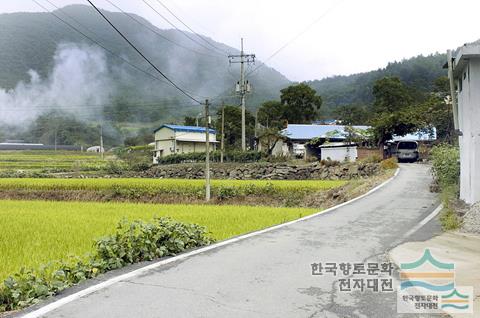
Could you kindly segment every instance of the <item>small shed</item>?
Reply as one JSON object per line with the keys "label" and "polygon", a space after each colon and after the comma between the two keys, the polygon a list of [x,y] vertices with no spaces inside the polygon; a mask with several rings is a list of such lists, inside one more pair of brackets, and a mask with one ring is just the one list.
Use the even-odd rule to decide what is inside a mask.
{"label": "small shed", "polygon": [[352,162],[357,160],[358,156],[357,149],[357,145],[353,143],[347,144],[349,143],[342,143],[327,143],[319,146],[320,150],[320,159],[323,160],[344,161],[348,161]]}

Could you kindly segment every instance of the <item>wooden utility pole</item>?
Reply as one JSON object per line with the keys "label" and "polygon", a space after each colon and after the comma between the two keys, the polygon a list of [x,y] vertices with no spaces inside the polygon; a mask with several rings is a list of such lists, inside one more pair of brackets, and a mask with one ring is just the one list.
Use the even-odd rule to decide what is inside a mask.
{"label": "wooden utility pole", "polygon": [[103,126],[104,125],[100,124],[100,149],[101,157],[102,161],[104,159],[104,155],[103,140]]}
{"label": "wooden utility pole", "polygon": [[225,117],[224,111],[225,113],[225,107],[223,101],[222,104],[222,111],[221,128],[221,155],[220,162],[223,163],[224,159],[224,133],[225,135],[224,131],[225,127],[224,128],[225,122],[224,123],[225,118],[224,115]]}
{"label": "wooden utility pole", "polygon": [[257,130],[258,128],[258,109],[255,113],[255,122],[254,131],[255,143],[254,150],[258,150],[258,143],[259,143]]}
{"label": "wooden utility pole", "polygon": [[56,125],[55,129],[54,140],[54,150],[56,153],[57,149],[57,132],[58,128]]}
{"label": "wooden utility pole", "polygon": [[452,103],[452,109],[454,122],[454,126],[455,130],[459,130],[458,115],[458,109],[457,105],[456,92],[453,75],[453,64],[452,51],[448,49],[447,53],[448,65],[448,73],[450,88],[450,92]]}
{"label": "wooden utility pole", "polygon": [[205,117],[206,145],[205,174],[206,186],[205,188],[206,196],[205,198],[207,202],[210,200],[210,170],[209,166],[210,160],[209,133],[210,125],[209,107],[209,103],[208,99],[206,99],[205,104]]}

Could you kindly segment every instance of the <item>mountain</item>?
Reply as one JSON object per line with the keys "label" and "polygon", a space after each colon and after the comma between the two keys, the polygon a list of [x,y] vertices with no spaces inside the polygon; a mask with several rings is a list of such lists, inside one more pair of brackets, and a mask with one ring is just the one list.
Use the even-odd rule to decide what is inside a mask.
{"label": "mountain", "polygon": [[[48,12],[0,14],[0,75],[0,112],[7,109],[6,116],[15,110],[15,115],[11,115],[12,119],[26,118],[41,110],[55,108],[72,111],[80,116],[97,116],[101,107],[101,114],[115,121],[177,121],[187,113],[196,115],[201,109],[170,85],[158,81],[135,69],[124,60],[161,78],[89,5],[71,5],[52,12],[123,58],[115,57],[70,28]],[[233,97],[235,84],[239,77],[239,64],[230,65],[226,53],[239,54],[236,49],[207,38],[217,49],[212,48],[194,34],[171,29],[159,29],[141,17],[131,14],[134,19],[120,12],[103,11],[116,27],[120,30],[160,69],[177,84],[202,102],[206,97],[221,96],[212,102],[219,104],[222,97],[232,103],[238,103],[238,99]],[[248,106],[252,108],[266,100],[278,98],[280,90],[291,82],[276,70],[263,66],[251,80],[253,92],[248,98]],[[155,31],[158,35],[137,22]]]}
{"label": "mountain", "polygon": [[419,56],[397,62],[390,63],[384,68],[368,72],[355,74],[347,76],[335,76],[319,80],[305,82],[316,90],[318,94],[322,96],[324,103],[322,107],[326,111],[331,110],[338,106],[354,104],[361,105],[367,105],[373,102],[372,90],[374,82],[379,79],[388,76],[393,76],[398,77],[408,85],[422,92],[430,92],[433,88],[434,80],[442,76],[447,76],[446,71],[442,68],[446,60],[446,54],[436,54],[425,56]]}

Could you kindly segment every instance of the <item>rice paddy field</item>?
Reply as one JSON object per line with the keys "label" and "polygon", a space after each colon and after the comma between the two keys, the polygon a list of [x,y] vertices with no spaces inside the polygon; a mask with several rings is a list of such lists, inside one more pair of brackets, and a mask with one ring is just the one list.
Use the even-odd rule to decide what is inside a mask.
{"label": "rice paddy field", "polygon": [[26,170],[37,171],[47,169],[62,169],[69,170],[95,168],[95,166],[104,166],[105,161],[101,159],[97,153],[91,153],[76,151],[63,151],[37,150],[35,151],[0,151],[0,170]]}
{"label": "rice paddy field", "polygon": [[[153,179],[131,178],[121,178],[103,179],[99,178],[81,179],[41,178],[2,178],[0,181],[0,189],[9,190],[87,190],[95,191],[129,189],[131,192],[136,190],[142,193],[153,193],[158,192],[186,194],[196,193],[204,191],[205,180],[179,179]],[[229,187],[237,189],[242,192],[261,193],[267,193],[271,190],[282,192],[310,192],[329,189],[343,185],[347,182],[339,180],[212,180],[212,189]]]}
{"label": "rice paddy field", "polygon": [[17,271],[23,266],[35,268],[50,261],[62,259],[71,254],[80,256],[92,250],[94,239],[113,233],[116,225],[122,218],[148,220],[156,216],[168,216],[180,221],[199,224],[207,227],[215,239],[220,240],[286,222],[317,212],[319,209],[297,208],[284,208],[218,205],[171,205],[124,203],[68,202],[0,200],[0,280]]}

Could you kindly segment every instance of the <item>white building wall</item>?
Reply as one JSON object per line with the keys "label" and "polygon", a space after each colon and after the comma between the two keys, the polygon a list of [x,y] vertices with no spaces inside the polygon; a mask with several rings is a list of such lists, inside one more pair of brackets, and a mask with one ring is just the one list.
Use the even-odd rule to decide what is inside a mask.
{"label": "white building wall", "polygon": [[480,201],[480,59],[476,58],[469,61],[463,70],[458,76],[462,83],[462,91],[459,84],[458,100],[459,114],[459,128],[463,135],[459,137],[461,167],[460,182],[460,198],[466,202],[471,204]]}
{"label": "white building wall", "polygon": [[342,161],[340,162],[347,161],[356,161],[356,160],[358,156],[357,151],[357,147],[355,146],[351,146],[353,147],[333,147],[329,148],[327,147],[321,148],[321,159],[323,160],[327,160],[329,159],[335,161]]}
{"label": "white building wall", "polygon": [[[167,127],[164,127],[155,132],[155,146],[153,160],[154,163],[158,163],[157,158],[163,157],[174,154],[188,153],[193,152],[206,152],[206,147],[205,142],[206,138],[205,133],[175,131]],[[211,133],[209,134],[210,148],[213,152],[216,148],[216,134]]]}

